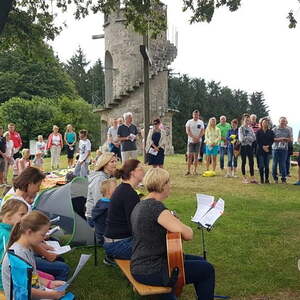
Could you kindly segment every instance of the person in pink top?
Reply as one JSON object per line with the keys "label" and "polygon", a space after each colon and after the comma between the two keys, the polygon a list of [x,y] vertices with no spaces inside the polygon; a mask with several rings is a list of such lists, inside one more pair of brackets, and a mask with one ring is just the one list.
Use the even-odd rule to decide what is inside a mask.
{"label": "person in pink top", "polygon": [[21,156],[19,152],[22,146],[22,140],[20,135],[15,129],[15,125],[14,123],[10,123],[9,122],[8,127],[9,137],[11,141],[12,139],[14,146],[14,159],[19,158]]}
{"label": "person in pink top", "polygon": [[61,150],[63,146],[63,142],[62,135],[57,131],[59,131],[59,127],[55,125],[53,127],[53,132],[49,135],[47,145],[47,150],[51,149],[50,150],[51,154],[51,168],[54,169],[58,169],[59,167],[60,156]]}

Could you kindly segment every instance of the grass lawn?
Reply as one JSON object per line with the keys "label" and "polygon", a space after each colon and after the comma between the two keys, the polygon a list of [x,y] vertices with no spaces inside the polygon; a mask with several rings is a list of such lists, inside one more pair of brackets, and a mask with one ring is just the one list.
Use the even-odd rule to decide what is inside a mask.
{"label": "grass lawn", "polygon": [[[195,235],[193,241],[184,243],[185,253],[202,254],[200,233],[195,224],[190,221],[196,207],[195,193],[204,193],[220,197],[225,200],[225,213],[216,223],[214,229],[210,232],[205,233],[208,259],[215,267],[216,273],[216,295],[227,295],[236,300],[265,300],[269,299],[288,300],[300,299],[300,274],[297,268],[297,261],[300,256],[300,239],[298,231],[300,227],[300,190],[299,186],[275,184],[267,185],[241,184],[241,178],[224,178],[218,170],[218,176],[211,178],[207,178],[199,176],[184,177],[185,167],[184,155],[175,155],[166,158],[165,168],[171,173],[172,192],[169,198],[165,203],[168,208],[176,211],[182,220],[193,228]],[[82,271],[70,290],[79,298],[85,300],[138,299],[129,286],[118,268],[109,267],[102,264],[103,251],[99,248],[99,265],[95,268],[92,258]],[[81,253],[93,253],[92,249],[86,248],[80,248],[65,256],[66,261],[74,268]],[[193,286],[186,286],[180,299],[185,300],[195,299]],[[295,183],[296,168],[292,168],[293,178],[289,179],[289,183]]]}

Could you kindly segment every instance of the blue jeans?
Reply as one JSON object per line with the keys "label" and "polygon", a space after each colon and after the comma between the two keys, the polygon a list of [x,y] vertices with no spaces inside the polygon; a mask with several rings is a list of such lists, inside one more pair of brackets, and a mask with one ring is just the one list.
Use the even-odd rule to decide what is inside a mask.
{"label": "blue jeans", "polygon": [[234,156],[234,154],[233,147],[229,147],[227,148],[228,162],[228,167],[231,168],[237,168],[237,157]]}
{"label": "blue jeans", "polygon": [[268,152],[263,151],[263,152],[257,155],[259,163],[259,168],[261,180],[265,180],[264,179],[268,180],[269,178],[269,169],[270,153]]}
{"label": "blue jeans", "polygon": [[57,280],[67,281],[70,268],[69,267],[66,263],[57,260],[52,262],[47,261],[47,260],[37,256],[35,256],[37,270],[39,270],[52,275],[56,278],[54,279]]}
{"label": "blue jeans", "polygon": [[288,154],[287,157],[286,163],[286,167],[287,175],[290,175],[290,159],[291,155]]}
{"label": "blue jeans", "polygon": [[219,147],[220,161],[220,168],[223,169],[224,169],[224,158],[226,150],[226,147],[219,146],[221,147]]}
{"label": "blue jeans", "polygon": [[280,149],[276,150],[273,150],[273,157],[272,174],[275,181],[278,181],[278,177],[277,168],[278,164],[279,164],[280,174],[281,172],[281,177],[282,181],[286,181],[287,172],[286,167],[286,163],[288,152],[288,150]]}
{"label": "blue jeans", "polygon": [[85,162],[81,163],[83,164],[77,163],[75,167],[74,174],[76,176],[87,177],[89,173],[89,171],[88,167],[89,163]]}
{"label": "blue jeans", "polygon": [[105,249],[106,255],[112,257],[112,258],[128,260],[131,258],[132,250],[132,237],[130,237],[120,241],[108,243],[104,242],[103,247]]}
{"label": "blue jeans", "polygon": [[[213,300],[214,298],[215,274],[213,266],[201,257],[192,255],[185,255],[184,260],[185,274],[186,284],[194,284],[198,300]],[[159,286],[166,282],[166,277],[168,277],[167,270],[167,271],[149,275],[134,275],[135,279],[140,282],[147,285],[154,285]],[[172,293],[168,294],[164,294],[160,295],[160,300],[177,300],[176,296]]]}

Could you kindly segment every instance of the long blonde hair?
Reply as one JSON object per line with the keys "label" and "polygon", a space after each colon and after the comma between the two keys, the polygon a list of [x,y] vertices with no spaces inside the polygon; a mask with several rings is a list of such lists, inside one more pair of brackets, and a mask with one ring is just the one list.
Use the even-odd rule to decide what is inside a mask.
{"label": "long blonde hair", "polygon": [[[205,130],[210,131],[213,129],[214,131],[216,128],[216,118],[215,117],[211,117],[209,120],[207,127],[208,128]],[[212,120],[215,120],[215,127],[212,127],[211,124]]]}
{"label": "long blonde hair", "polygon": [[11,198],[7,200],[2,207],[0,213],[0,222],[3,222],[3,217],[6,215],[11,216],[15,213],[23,206],[28,210],[28,208],[27,204],[22,201],[18,199]]}
{"label": "long blonde hair", "polygon": [[7,249],[11,247],[14,243],[20,239],[21,235],[25,233],[29,229],[35,232],[39,231],[42,227],[46,225],[50,225],[50,222],[48,217],[43,213],[39,211],[32,211],[27,215],[22,218],[21,221],[15,224],[11,233],[9,242],[7,248]]}

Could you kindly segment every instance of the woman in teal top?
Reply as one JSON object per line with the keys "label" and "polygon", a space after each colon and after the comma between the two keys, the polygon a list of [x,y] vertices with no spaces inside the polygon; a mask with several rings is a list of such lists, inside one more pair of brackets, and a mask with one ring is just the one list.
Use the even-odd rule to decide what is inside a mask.
{"label": "woman in teal top", "polygon": [[[21,218],[28,213],[28,208],[26,204],[22,201],[17,199],[13,199],[8,200],[3,206],[0,213],[0,256],[1,262],[3,257],[9,240],[10,234],[14,225],[19,222],[20,222]],[[0,276],[0,290],[3,291],[2,276]],[[0,272],[1,270],[1,264],[0,266]]]}
{"label": "woman in teal top", "polygon": [[73,162],[75,149],[75,145],[77,140],[76,137],[76,133],[75,133],[71,124],[69,124],[68,126],[67,124],[66,131],[64,136],[64,140],[66,144],[67,149],[68,167],[71,168],[73,167]]}

